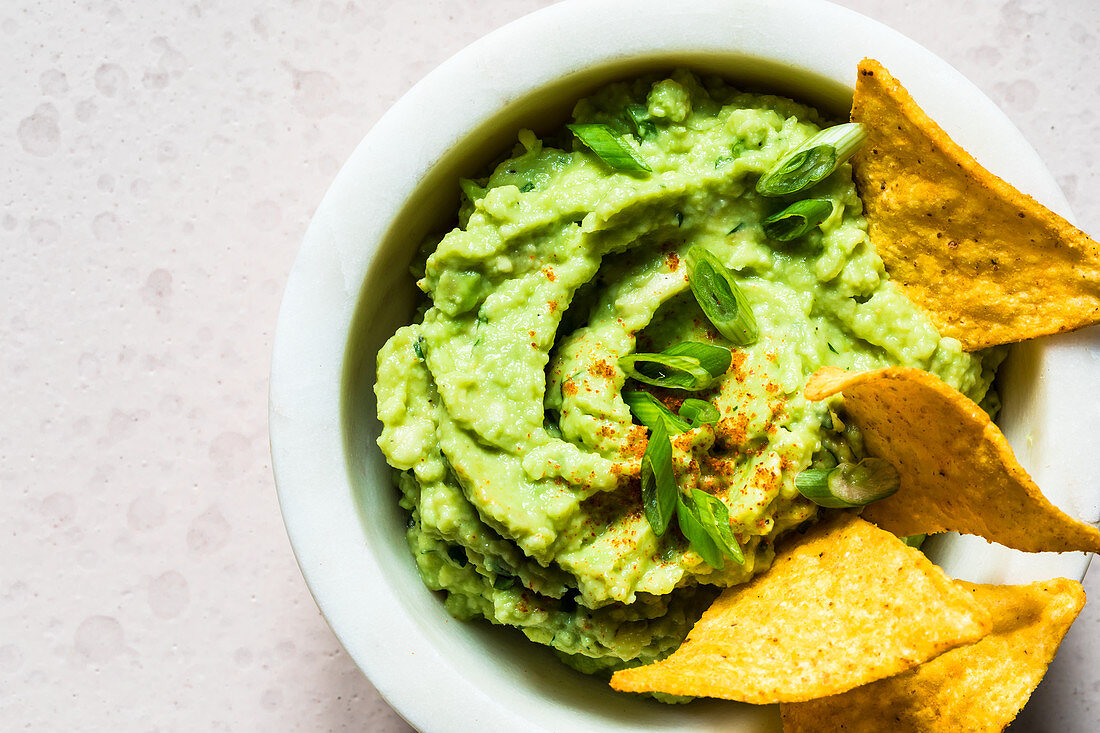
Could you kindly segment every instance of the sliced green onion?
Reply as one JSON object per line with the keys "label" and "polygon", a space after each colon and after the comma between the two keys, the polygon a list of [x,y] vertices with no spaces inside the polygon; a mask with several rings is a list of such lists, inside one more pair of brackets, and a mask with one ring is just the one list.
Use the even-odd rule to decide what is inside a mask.
{"label": "sliced green onion", "polygon": [[714,496],[698,489],[692,489],[691,493],[695,503],[697,515],[722,554],[740,564],[744,564],[744,556],[739,544],[733,535],[729,520],[728,508],[721,500]]}
{"label": "sliced green onion", "polygon": [[896,469],[888,461],[877,458],[866,458],[857,463],[841,462],[833,469],[807,469],[797,474],[795,482],[796,486],[803,495],[818,505],[829,508],[847,508],[863,506],[887,498],[896,492],[900,485],[900,478]]}
{"label": "sliced green onion", "polygon": [[709,402],[694,398],[689,398],[684,400],[679,410],[679,418],[687,422],[692,429],[705,425],[712,425],[717,423],[721,416],[719,410]]}
{"label": "sliced green onion", "polygon": [[908,546],[916,549],[920,549],[926,539],[927,535],[925,534],[918,534],[914,535],[911,535],[898,538]]}
{"label": "sliced green onion", "polygon": [[417,358],[421,361],[425,359],[422,345],[423,341],[423,337],[419,335],[412,345],[413,350]]}
{"label": "sliced green onion", "polygon": [[673,472],[671,443],[663,422],[657,421],[652,428],[648,443],[641,462],[641,492],[645,516],[657,537],[664,534],[673,514],[676,510],[676,497],[679,493]]}
{"label": "sliced green onion", "polygon": [[689,422],[673,413],[653,395],[647,392],[634,390],[627,390],[622,392],[622,397],[630,409],[635,418],[643,425],[652,429],[657,424],[661,422],[669,435],[677,435],[688,431],[693,427]]}
{"label": "sliced green onion", "polygon": [[589,148],[602,160],[613,169],[624,171],[651,171],[650,167],[638,155],[631,146],[624,142],[608,125],[595,123],[571,124],[565,125],[583,144]]}
{"label": "sliced green onion", "polygon": [[724,567],[724,561],[723,554],[703,524],[696,511],[694,502],[689,497],[685,503],[685,495],[677,491],[677,503],[676,512],[679,528],[693,550],[697,552],[707,564],[719,570]]}
{"label": "sliced green onion", "polygon": [[808,496],[806,492],[823,491],[827,489],[828,475],[832,469],[820,469],[808,468],[803,470],[796,475],[795,482],[796,487],[804,495]]}
{"label": "sliced green onion", "polygon": [[696,341],[687,341],[676,344],[661,353],[671,356],[682,356],[697,359],[702,367],[713,377],[720,377],[727,372],[732,361],[732,354],[728,348],[709,343]]}
{"label": "sliced green onion", "polygon": [[705,389],[713,385],[717,379],[702,366],[698,358],[693,357],[651,353],[634,353],[620,358],[617,363],[627,375],[641,382],[655,386],[693,391]]}
{"label": "sliced green onion", "polygon": [[710,565],[719,570],[724,567],[724,559],[728,557],[740,564],[744,564],[744,555],[732,532],[729,521],[728,509],[720,499],[698,489],[692,489],[689,495],[678,493],[677,500],[677,519],[682,532],[692,548]]}
{"label": "sliced green onion", "polygon": [[640,140],[658,132],[656,126],[650,117],[647,106],[640,104],[632,104],[627,106],[626,111],[637,136]]}
{"label": "sliced green onion", "polygon": [[690,248],[687,254],[689,269],[689,283],[692,291],[703,312],[721,334],[735,344],[745,346],[755,343],[758,338],[758,326],[746,297],[737,284],[731,271],[713,254],[698,244]]}
{"label": "sliced green onion", "polygon": [[815,198],[799,201],[785,208],[781,211],[763,220],[762,227],[765,235],[771,239],[785,242],[804,236],[823,222],[833,211],[833,202],[829,199],[819,199]]}
{"label": "sliced green onion", "polygon": [[845,123],[821,131],[783,157],[779,162],[759,179],[755,190],[763,196],[782,196],[797,193],[814,185],[829,176],[857,150],[867,137],[866,129],[859,123]]}

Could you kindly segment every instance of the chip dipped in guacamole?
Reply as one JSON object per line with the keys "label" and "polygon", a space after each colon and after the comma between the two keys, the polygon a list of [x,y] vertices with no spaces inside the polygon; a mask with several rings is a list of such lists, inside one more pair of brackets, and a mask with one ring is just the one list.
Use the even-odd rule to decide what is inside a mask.
{"label": "chip dipped in guacamole", "polygon": [[[717,79],[682,71],[609,85],[576,104],[570,124],[542,139],[523,129],[511,154],[482,177],[463,180],[456,228],[430,240],[413,269],[425,297],[413,323],[398,330],[379,353],[376,392],[383,431],[379,439],[409,514],[407,538],[421,576],[456,617],[514,626],[583,672],[606,672],[649,663],[671,654],[722,588],[742,584],[769,567],[781,536],[814,520],[820,508],[798,488],[819,499],[838,471],[868,458],[858,431],[826,402],[811,402],[801,394],[809,376],[824,365],[859,371],[899,365],[927,370],[978,403],[986,397],[1001,351],[965,353],[958,341],[943,336],[889,279],[873,247],[847,159],[862,138],[851,125],[834,126],[817,111],[786,98],[742,92]],[[832,160],[810,154],[828,147]]]}

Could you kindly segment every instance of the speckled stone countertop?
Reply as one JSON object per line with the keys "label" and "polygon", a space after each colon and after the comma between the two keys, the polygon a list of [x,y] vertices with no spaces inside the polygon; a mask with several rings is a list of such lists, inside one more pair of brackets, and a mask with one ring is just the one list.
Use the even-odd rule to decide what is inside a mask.
{"label": "speckled stone countertop", "polygon": [[[389,105],[436,64],[496,26],[549,3],[539,0],[304,0],[265,2],[59,0],[4,3],[0,11],[4,104],[0,106],[0,147],[7,172],[0,216],[0,371],[7,407],[0,416],[0,557],[0,718],[3,729],[145,731],[408,730],[339,647],[310,598],[286,541],[273,488],[267,442],[266,387],[271,337],[283,284],[310,216],[344,158]],[[893,26],[953,63],[998,103],[1031,141],[1063,187],[1084,230],[1100,236],[1100,107],[1100,2],[843,0],[849,6]],[[1093,597],[1015,730],[1090,733],[1100,717],[1100,572],[1095,565],[1085,587]]]}

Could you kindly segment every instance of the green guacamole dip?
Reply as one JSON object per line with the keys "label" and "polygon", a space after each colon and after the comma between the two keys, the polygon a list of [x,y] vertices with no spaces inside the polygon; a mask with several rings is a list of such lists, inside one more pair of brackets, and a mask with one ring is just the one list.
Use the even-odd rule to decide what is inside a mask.
{"label": "green guacamole dip", "polygon": [[[721,81],[678,70],[669,78],[645,78],[611,85],[575,105],[573,122],[606,124],[630,139],[652,172],[616,172],[565,130],[543,141],[524,129],[514,152],[486,178],[465,182],[458,227],[427,244],[430,256],[413,269],[427,298],[415,324],[400,328],[379,353],[376,392],[383,430],[378,442],[394,469],[409,517],[408,542],[426,586],[444,592],[446,606],[456,617],[512,625],[586,672],[651,662],[673,651],[720,588],[743,582],[770,566],[777,537],[815,518],[818,509],[794,488],[799,470],[864,457],[861,439],[827,404],[807,402],[800,393],[810,373],[825,365],[864,370],[897,364],[927,369],[977,401],[986,395],[999,355],[964,354],[957,341],[944,337],[890,282],[871,244],[848,164],[803,195],[833,200],[834,212],[814,232],[787,244],[766,239],[760,222],[786,203],[756,195],[755,181],[785,154],[826,125],[817,111],[784,98],[738,92]],[[713,402],[723,418],[673,438],[674,467],[681,490],[700,488],[725,502],[746,562],[715,570],[691,549],[675,527],[657,539],[642,512],[638,474],[647,436],[620,396],[627,380],[617,359],[634,351],[658,351],[689,338],[732,348],[733,364],[719,384],[704,392],[651,391],[672,406],[688,395]],[[685,253],[690,245],[703,245],[735,273],[759,324],[760,340],[743,349],[724,341],[702,314],[688,287]],[[628,116],[628,105],[643,105],[648,119],[640,126]]]}

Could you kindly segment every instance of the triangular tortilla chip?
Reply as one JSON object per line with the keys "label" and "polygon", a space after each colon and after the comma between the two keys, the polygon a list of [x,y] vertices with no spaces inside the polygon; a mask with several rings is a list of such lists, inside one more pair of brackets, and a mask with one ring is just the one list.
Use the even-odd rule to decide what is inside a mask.
{"label": "triangular tortilla chip", "polygon": [[1021,586],[1002,586],[961,583],[992,616],[993,632],[972,645],[953,649],[910,671],[830,698],[781,706],[784,733],[828,733],[839,730],[848,733],[954,733],[958,731],[990,733],[1003,730],[1019,713],[1044,675],[1068,629],[1082,609],[1086,598],[1080,584],[1063,578]]}
{"label": "triangular tortilla chip", "polygon": [[1003,434],[977,404],[927,371],[897,367],[861,372],[826,367],[811,375],[803,394],[812,401],[843,393],[846,412],[862,433],[869,454],[891,461],[901,476],[901,487],[893,496],[867,506],[862,517],[899,536],[952,531],[975,535],[1024,552],[1100,551],[1100,530],[1069,517],[1048,501],[1017,461]]}
{"label": "triangular tortilla chip", "polygon": [[991,629],[987,613],[925,557],[896,538],[853,515],[844,512],[817,525],[778,553],[771,568],[746,584],[727,589],[704,614],[681,647],[664,661],[615,673],[610,684],[616,690],[725,698],[759,704],[807,700],[834,694],[907,670],[949,649],[977,640]]}
{"label": "triangular tortilla chip", "polygon": [[1077,228],[983,168],[918,107],[907,91],[875,60],[865,59],[859,66],[851,118],[866,125],[870,136],[853,159],[853,172],[866,210],[870,236],[890,275],[912,301],[925,310],[942,334],[959,339],[967,351],[1057,333],[1100,322],[1100,246]]}

